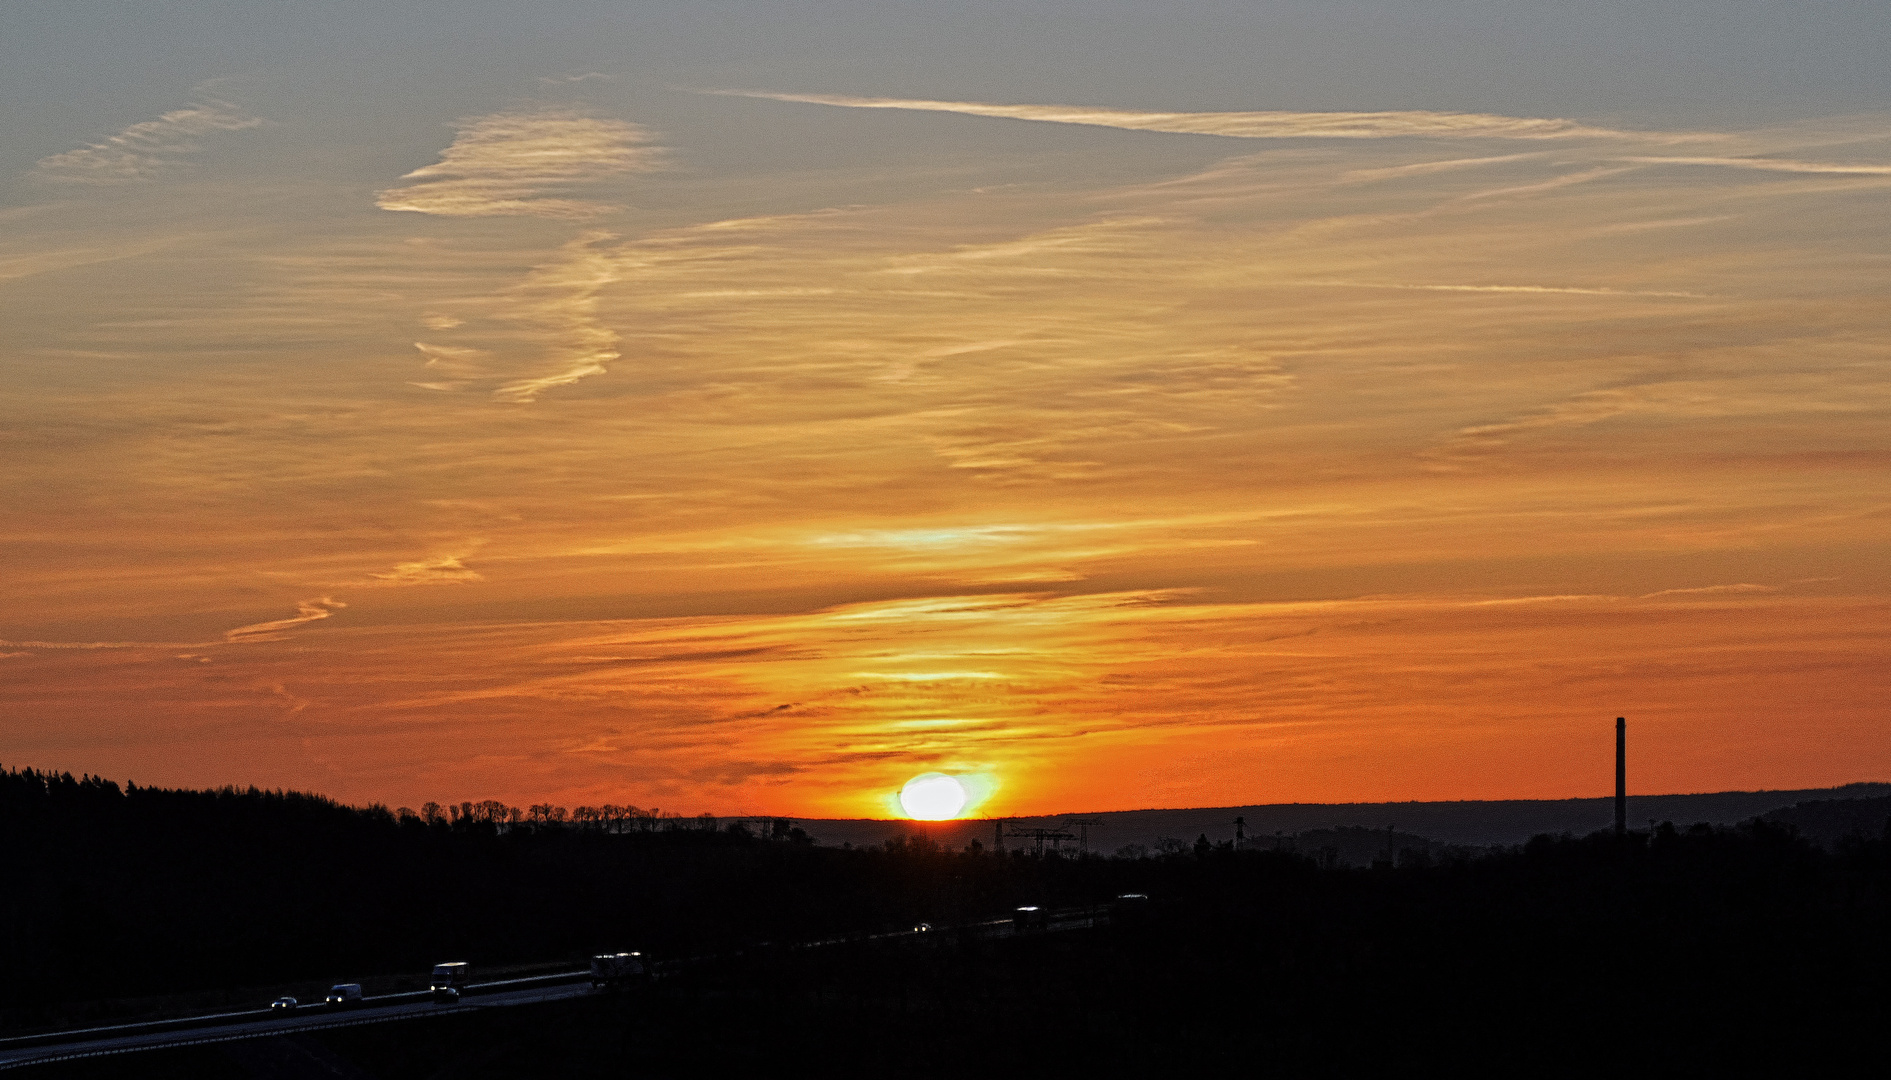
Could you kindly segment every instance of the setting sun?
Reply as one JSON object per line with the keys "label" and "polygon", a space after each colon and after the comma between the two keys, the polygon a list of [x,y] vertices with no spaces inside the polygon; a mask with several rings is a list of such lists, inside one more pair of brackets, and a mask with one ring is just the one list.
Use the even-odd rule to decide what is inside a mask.
{"label": "setting sun", "polygon": [[902,809],[909,817],[920,820],[947,820],[956,817],[968,802],[965,788],[954,778],[937,772],[921,774],[909,780],[900,792],[898,797]]}

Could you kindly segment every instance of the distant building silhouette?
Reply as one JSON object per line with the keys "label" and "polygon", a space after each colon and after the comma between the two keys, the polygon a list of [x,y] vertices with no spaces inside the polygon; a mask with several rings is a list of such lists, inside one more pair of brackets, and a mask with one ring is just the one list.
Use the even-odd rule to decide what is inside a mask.
{"label": "distant building silhouette", "polygon": [[1626,749],[1625,718],[1618,716],[1616,726],[1615,806],[1615,832],[1618,837],[1625,835],[1627,826],[1626,782]]}

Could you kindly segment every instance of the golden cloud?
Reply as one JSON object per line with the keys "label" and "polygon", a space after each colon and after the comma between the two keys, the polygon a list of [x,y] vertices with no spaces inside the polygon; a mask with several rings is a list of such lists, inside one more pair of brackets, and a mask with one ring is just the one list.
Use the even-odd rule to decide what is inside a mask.
{"label": "golden cloud", "polygon": [[662,167],[662,150],[650,144],[651,135],[638,125],[562,109],[494,114],[465,123],[439,162],[414,170],[400,178],[408,183],[377,193],[377,205],[383,210],[416,212],[449,217],[532,216],[560,218],[589,218],[620,208],[610,203],[564,197],[564,193]]}

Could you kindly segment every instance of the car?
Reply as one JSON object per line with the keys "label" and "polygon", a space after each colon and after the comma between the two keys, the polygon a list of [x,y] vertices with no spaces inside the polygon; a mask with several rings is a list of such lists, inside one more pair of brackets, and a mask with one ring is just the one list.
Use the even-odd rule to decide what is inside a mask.
{"label": "car", "polygon": [[290,996],[284,996],[272,1001],[268,1007],[273,1011],[294,1011],[300,1006],[297,998]]}
{"label": "car", "polygon": [[933,928],[931,924],[927,922],[919,922],[914,925],[912,929],[914,933],[921,933],[930,932]]}
{"label": "car", "polygon": [[334,985],[325,998],[325,1004],[330,1007],[340,1007],[359,1006],[365,1001],[362,987],[358,982]]}
{"label": "car", "polygon": [[444,1004],[450,1004],[457,1003],[461,997],[460,991],[457,987],[449,986],[437,986],[432,989],[432,998],[435,1003]]}

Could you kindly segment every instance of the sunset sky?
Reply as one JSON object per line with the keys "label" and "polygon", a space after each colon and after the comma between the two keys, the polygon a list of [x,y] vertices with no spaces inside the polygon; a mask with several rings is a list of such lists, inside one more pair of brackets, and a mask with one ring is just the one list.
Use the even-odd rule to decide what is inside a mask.
{"label": "sunset sky", "polygon": [[917,772],[968,776],[978,815],[1303,801],[1568,797],[1609,791],[1614,717],[1630,717],[1634,792],[1809,787],[1891,776],[1891,6],[1857,2],[795,3],[18,0],[0,19],[0,582],[0,761],[168,785],[263,784],[399,805],[491,798],[731,814],[890,816],[890,794]]}

